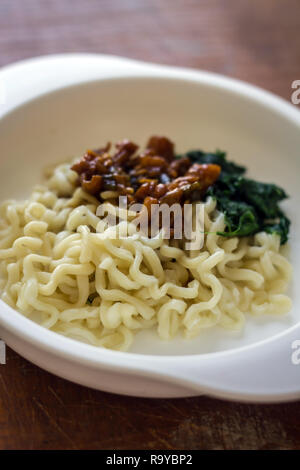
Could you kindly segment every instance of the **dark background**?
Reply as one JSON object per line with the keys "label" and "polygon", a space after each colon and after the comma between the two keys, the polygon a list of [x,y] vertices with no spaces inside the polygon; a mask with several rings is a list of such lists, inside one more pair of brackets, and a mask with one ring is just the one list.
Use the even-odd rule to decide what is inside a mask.
{"label": "dark background", "polygon": [[[22,59],[43,54],[66,52],[95,52],[121,55],[142,60],[205,69],[252,82],[290,100],[292,80],[300,79],[300,0],[66,0],[0,0],[0,66]],[[7,365],[0,367],[0,449],[223,449],[300,449],[300,403],[276,405],[251,405],[230,403],[204,397],[173,400],[153,400],[123,397],[90,390],[70,383],[49,374],[32,365],[8,349]]]}

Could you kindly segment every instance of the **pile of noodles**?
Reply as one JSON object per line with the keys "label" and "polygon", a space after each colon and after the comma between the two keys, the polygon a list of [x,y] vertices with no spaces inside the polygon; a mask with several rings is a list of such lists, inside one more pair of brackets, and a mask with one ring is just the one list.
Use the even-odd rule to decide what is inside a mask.
{"label": "pile of noodles", "polygon": [[[76,175],[67,163],[57,167],[45,186],[36,187],[29,199],[22,202],[7,201],[0,208],[0,288],[2,300],[29,318],[56,332],[94,345],[121,350],[129,350],[135,333],[142,329],[154,327],[161,339],[172,339],[180,330],[188,338],[196,337],[201,331],[216,325],[237,330],[242,329],[246,314],[283,314],[291,309],[291,301],[284,293],[291,275],[291,265],[281,253],[279,236],[262,233],[242,238],[225,238],[215,233],[224,230],[224,216],[215,210],[215,201],[210,198],[205,202],[205,240],[201,250],[188,252],[181,248],[179,241],[166,240],[159,236],[151,239],[142,235],[129,220],[113,227],[100,223],[95,213],[100,202],[75,185]],[[116,207],[105,201],[107,210],[116,211]],[[116,237],[116,229],[127,236]]]}

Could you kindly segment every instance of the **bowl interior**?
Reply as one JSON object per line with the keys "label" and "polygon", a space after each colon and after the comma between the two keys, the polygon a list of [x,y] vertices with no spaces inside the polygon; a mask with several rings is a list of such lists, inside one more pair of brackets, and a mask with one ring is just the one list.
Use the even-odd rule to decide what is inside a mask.
{"label": "bowl interior", "polygon": [[[0,200],[26,197],[36,183],[41,181],[43,169],[49,165],[65,161],[75,156],[80,156],[86,148],[94,148],[110,141],[114,142],[126,137],[134,140],[143,147],[148,137],[154,134],[166,135],[174,141],[178,152],[196,148],[207,150],[223,149],[228,152],[229,158],[247,166],[251,175],[262,181],[273,182],[283,186],[291,196],[284,206],[292,221],[290,257],[294,268],[294,282],[300,275],[299,224],[295,216],[299,206],[299,157],[300,139],[299,126],[289,120],[279,112],[272,110],[262,103],[230,91],[209,84],[174,79],[142,77],[96,81],[58,90],[19,107],[0,121],[0,148],[1,162],[0,185]],[[272,316],[258,318],[248,315],[245,328],[241,333],[230,332],[217,327],[204,332],[190,342],[179,337],[171,342],[161,342],[153,331],[142,332],[137,335],[132,352],[163,355],[205,353],[226,350],[243,346],[268,338],[299,322],[300,293],[293,289],[293,282],[290,290],[294,305],[291,313],[282,317]],[[0,309],[5,310],[3,302]]]}

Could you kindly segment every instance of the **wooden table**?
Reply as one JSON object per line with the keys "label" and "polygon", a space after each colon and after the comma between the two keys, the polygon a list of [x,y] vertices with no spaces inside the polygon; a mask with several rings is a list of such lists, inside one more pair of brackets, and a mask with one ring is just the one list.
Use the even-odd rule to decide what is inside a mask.
{"label": "wooden table", "polygon": [[[290,100],[292,80],[300,79],[300,2],[296,0],[168,0],[0,0],[0,66],[20,59],[43,54],[82,51],[122,55],[143,60],[206,69],[252,82]],[[47,373],[32,365],[8,349],[7,365],[0,367],[0,449],[9,449],[191,449],[300,449],[300,403],[260,406],[229,403],[204,397],[175,400],[152,400],[123,397],[94,391],[70,383]]]}

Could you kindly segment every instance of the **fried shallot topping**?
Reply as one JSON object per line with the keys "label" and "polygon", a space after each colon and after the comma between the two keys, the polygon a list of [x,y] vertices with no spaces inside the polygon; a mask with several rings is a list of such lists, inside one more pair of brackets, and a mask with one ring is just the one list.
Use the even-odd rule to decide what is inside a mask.
{"label": "fried shallot topping", "polygon": [[101,193],[105,191],[113,191],[126,196],[129,204],[136,202],[143,203],[166,203],[170,206],[174,203],[185,203],[190,201],[201,200],[209,186],[213,185],[220,175],[220,166],[213,164],[193,164],[188,157],[176,158],[173,143],[165,137],[154,136],[149,139],[145,151],[137,154],[138,146],[129,140],[124,140],[116,144],[116,152],[110,152],[111,145],[107,143],[106,147],[95,150],[88,150],[79,162],[75,163],[71,168],[78,173],[78,183],[87,192],[95,196],[101,201]]}

